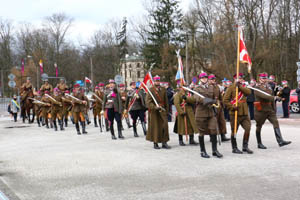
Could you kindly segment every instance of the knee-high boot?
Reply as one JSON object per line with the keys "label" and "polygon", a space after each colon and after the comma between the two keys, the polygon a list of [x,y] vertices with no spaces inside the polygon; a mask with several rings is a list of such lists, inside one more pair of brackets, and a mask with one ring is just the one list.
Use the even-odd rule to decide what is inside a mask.
{"label": "knee-high boot", "polygon": [[247,152],[249,154],[253,154],[253,151],[248,148],[248,144],[250,133],[244,133],[243,142],[243,149],[242,147],[243,152]]}
{"label": "knee-high boot", "polygon": [[291,141],[287,141],[283,140],[281,133],[280,128],[274,128],[275,136],[279,146],[281,147],[287,145],[291,143]]}
{"label": "knee-high boot", "polygon": [[100,129],[100,132],[102,132],[102,129],[101,118],[99,118],[98,121]]}
{"label": "knee-high boot", "polygon": [[199,136],[199,141],[200,147],[201,157],[206,158],[210,158],[210,157],[207,153],[205,148],[204,137],[205,136]]}
{"label": "knee-high boot", "polygon": [[75,124],[76,130],[78,135],[81,135],[79,124],[78,122],[76,123]]}
{"label": "knee-high boot", "polygon": [[260,149],[267,149],[267,147],[262,144],[261,135],[261,131],[260,130],[256,130],[256,137],[259,150]]}
{"label": "knee-high boot", "polygon": [[183,141],[183,136],[179,134],[178,133],[179,145],[181,146],[185,146],[185,143]]}
{"label": "knee-high boot", "polygon": [[136,122],[133,122],[133,127],[134,137],[139,137],[138,133],[137,132]]}
{"label": "knee-high boot", "polygon": [[232,151],[232,153],[240,154],[244,153],[238,149],[237,144],[236,138],[233,136],[231,136]]}
{"label": "knee-high boot", "polygon": [[117,127],[118,125],[118,138],[120,139],[124,139],[124,136],[122,134],[122,126],[121,122],[118,122]]}
{"label": "knee-high boot", "polygon": [[94,126],[97,127],[98,127],[97,122],[97,117],[94,117]]}
{"label": "knee-high boot", "polygon": [[217,147],[217,135],[211,135],[212,143],[212,155],[218,157],[218,158],[222,158],[224,156],[222,154],[218,152]]}
{"label": "knee-high boot", "polygon": [[145,122],[141,122],[142,127],[144,135],[146,136],[147,133],[146,124]]}
{"label": "knee-high boot", "polygon": [[56,120],[53,120],[54,130],[57,131],[57,125]]}

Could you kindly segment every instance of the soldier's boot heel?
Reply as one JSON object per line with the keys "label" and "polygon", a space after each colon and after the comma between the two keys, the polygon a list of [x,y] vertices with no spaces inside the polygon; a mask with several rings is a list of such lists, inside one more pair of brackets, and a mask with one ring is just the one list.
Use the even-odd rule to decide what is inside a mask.
{"label": "soldier's boot heel", "polygon": [[160,148],[158,144],[159,143],[154,143],[154,149],[160,149]]}
{"label": "soldier's boot heel", "polygon": [[221,134],[221,141],[224,142],[231,140],[229,139],[231,138],[227,138],[225,134]]}
{"label": "soldier's boot heel", "polygon": [[86,126],[85,122],[82,122],[82,132],[83,134],[87,134],[88,132],[86,130]]}
{"label": "soldier's boot heel", "polygon": [[117,138],[115,136],[113,124],[111,124],[110,127],[110,129],[112,140],[116,140]]}
{"label": "soldier's boot heel", "polygon": [[144,135],[146,136],[147,132],[146,126],[145,122],[140,123],[142,124],[142,127]]}
{"label": "soldier's boot heel", "polygon": [[79,126],[79,123],[75,123],[76,130],[78,135],[82,135],[81,134]]}
{"label": "soldier's boot heel", "polygon": [[99,117],[98,124],[99,122],[100,132],[103,132],[102,129],[101,121]]}
{"label": "soldier's boot heel", "polygon": [[63,131],[65,130],[63,126],[64,125],[63,120],[59,120],[60,130]]}
{"label": "soldier's boot heel", "polygon": [[222,158],[223,156],[217,149],[217,135],[211,135],[212,143],[212,155],[217,157],[218,158]]}
{"label": "soldier's boot heel", "polygon": [[260,131],[256,131],[256,137],[259,150],[260,149],[267,149],[267,147],[262,144],[261,136],[261,132]]}
{"label": "soldier's boot heel", "polygon": [[162,143],[162,148],[165,149],[171,149],[171,147],[165,142],[166,143]]}
{"label": "soldier's boot heel", "polygon": [[133,127],[134,137],[139,137],[138,132],[137,134],[137,130],[136,123],[133,123]]}
{"label": "soldier's boot heel", "polygon": [[65,125],[65,127],[68,127],[68,119],[64,119]]}
{"label": "soldier's boot heel", "polygon": [[181,146],[185,146],[185,143],[183,141],[183,136],[182,135],[178,135],[179,139],[179,145]]}
{"label": "soldier's boot heel", "polygon": [[37,121],[38,127],[41,127],[39,119],[37,117]]}
{"label": "soldier's boot heel", "polygon": [[97,120],[95,116],[94,118],[94,127],[98,127],[97,122]]}
{"label": "soldier's boot heel", "polygon": [[253,151],[248,148],[248,141],[244,141],[243,144],[243,150],[242,148],[243,152],[245,152],[249,154],[253,154]]}
{"label": "soldier's boot heel", "polygon": [[276,139],[280,147],[287,145],[288,145],[292,142],[291,141],[287,141],[283,140],[280,129],[279,128],[275,128],[274,130],[276,138]]}
{"label": "soldier's boot heel", "polygon": [[53,121],[54,129],[54,131],[57,131],[57,125],[56,121],[57,120]]}
{"label": "soldier's boot heel", "polygon": [[118,138],[120,139],[124,139],[124,136],[122,134],[122,130],[121,123],[118,123]]}
{"label": "soldier's boot heel", "polygon": [[190,135],[189,138],[189,144],[192,145],[198,145],[198,144],[194,139],[194,135]]}
{"label": "soldier's boot heel", "polygon": [[243,152],[238,149],[236,139],[234,136],[231,136],[232,151],[232,153],[239,154],[243,154]]}
{"label": "soldier's boot heel", "polygon": [[132,126],[133,127],[130,123],[129,117],[127,118],[125,118],[128,128],[129,130]]}
{"label": "soldier's boot heel", "polygon": [[207,153],[205,147],[204,140],[204,136],[200,136],[198,137],[199,139],[200,149],[201,155],[200,153],[201,157],[206,158],[210,158],[210,157]]}

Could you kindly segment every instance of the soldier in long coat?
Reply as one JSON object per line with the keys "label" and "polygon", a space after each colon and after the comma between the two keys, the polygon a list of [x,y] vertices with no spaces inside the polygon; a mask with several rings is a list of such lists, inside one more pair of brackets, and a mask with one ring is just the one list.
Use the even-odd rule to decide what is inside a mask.
{"label": "soldier in long coat", "polygon": [[62,103],[62,96],[58,93],[60,92],[58,88],[54,88],[52,98],[49,98],[49,99],[51,102],[51,118],[54,125],[54,130],[57,131],[57,124],[56,119],[58,119],[58,124],[60,125],[60,129],[61,131],[65,129],[63,127],[62,114],[63,110]]}
{"label": "soldier in long coat", "polygon": [[[125,107],[127,96],[128,95],[126,90],[125,88],[125,84],[120,84],[119,86],[120,90],[120,94],[122,103],[123,113],[123,117],[121,118],[125,118],[126,123],[129,129],[130,128],[133,126],[130,123],[130,122],[129,118],[128,113],[124,112],[126,105]],[[124,130],[123,125],[122,123],[122,130]]]}
{"label": "soldier in long coat", "polygon": [[208,84],[208,77],[206,73],[201,73],[199,76],[200,82],[199,86],[194,90],[205,97],[206,98],[203,98],[197,95],[195,95],[196,101],[196,111],[195,115],[196,119],[196,123],[199,130],[199,140],[200,146],[201,156],[205,158],[209,158],[210,157],[207,153],[205,148],[204,139],[204,135],[210,135],[212,144],[212,155],[217,157],[220,158],[224,156],[217,150],[217,133],[218,135],[217,126],[217,120],[215,116],[215,113],[212,106],[217,103],[217,100],[216,100],[213,86]]}
{"label": "soldier in long coat", "polygon": [[[167,116],[169,107],[168,104],[168,100],[165,88],[160,86],[160,77],[158,76],[153,77],[154,82],[154,86],[150,88],[148,93],[147,92],[146,100],[146,104],[148,108],[148,129],[146,137],[146,140],[150,141],[154,143],[154,149],[160,149],[158,143],[162,143],[162,148],[169,149],[170,147],[167,143],[169,140],[168,119]],[[153,98],[154,98],[158,104],[158,107],[156,104]],[[153,97],[149,94],[150,93],[150,91],[153,96]]]}
{"label": "soldier in long coat", "polygon": [[45,94],[51,95],[49,91],[45,91],[43,96],[41,100],[44,104],[42,106],[41,110],[43,119],[45,123],[47,129],[48,127],[49,129],[49,120],[50,116],[49,118],[51,107],[51,102],[47,96]]}
{"label": "soldier in long coat", "polygon": [[[136,84],[135,82],[131,82],[130,84],[131,88],[128,92],[125,105],[125,113],[129,112],[130,115],[133,121],[133,127],[134,137],[138,137],[137,128],[137,119],[139,118],[141,123],[144,134],[145,136],[146,134],[145,115],[145,107],[146,109],[145,101],[142,90],[140,90],[136,88]],[[130,108],[128,107],[131,106]],[[131,104],[132,102],[132,106]]]}
{"label": "soldier in long coat", "polygon": [[[42,114],[41,113],[42,109],[42,105],[38,103],[34,103],[34,110],[38,126],[38,127],[42,126],[40,124],[40,118]],[[42,98],[40,90],[39,92],[38,90],[35,94],[35,99],[39,101],[41,101]]]}
{"label": "soldier in long coat", "polygon": [[214,74],[212,74],[208,76],[209,82],[209,84],[213,86],[214,88],[215,97],[218,102],[219,107],[216,109],[217,113],[216,118],[217,116],[218,127],[221,137],[222,142],[229,141],[230,139],[226,137],[227,131],[226,126],[226,122],[224,116],[223,107],[224,109],[223,102],[223,97],[220,88],[216,82],[216,78]]}
{"label": "soldier in long coat", "polygon": [[[226,91],[224,98],[224,103],[229,110],[230,112],[230,121],[231,129],[232,135],[231,133],[232,152],[238,154],[242,154],[243,152],[238,149],[236,139],[234,135],[235,121],[235,111],[237,111],[237,131],[239,126],[240,124],[244,129],[245,130],[243,140],[243,151],[249,153],[247,154],[251,154],[254,152],[248,148],[248,143],[250,135],[251,123],[248,113],[247,96],[251,94],[251,90],[247,88],[245,84],[243,84],[244,80],[243,81],[244,75],[245,74],[241,73],[240,73],[238,77],[234,74],[235,83],[229,87]],[[238,107],[235,106],[236,100],[236,85],[238,85]]]}
{"label": "soldier in long coat", "polygon": [[185,91],[181,86],[176,94],[175,93],[174,100],[174,104],[176,108],[177,112],[174,128],[174,133],[177,133],[179,138],[179,145],[181,146],[185,146],[185,144],[183,141],[183,135],[189,135],[189,144],[193,145],[197,145],[197,144],[194,140],[194,134],[199,132],[197,127],[196,125],[195,116],[193,108],[196,102],[195,97],[190,94],[190,93]]}
{"label": "soldier in long coat", "polygon": [[263,73],[259,74],[259,82],[256,86],[256,88],[264,92],[270,94],[268,95],[264,94],[255,90],[254,91],[256,101],[254,104],[255,108],[255,112],[254,116],[256,123],[256,136],[259,150],[260,149],[266,149],[266,147],[262,144],[261,137],[261,130],[263,125],[267,119],[272,123],[274,130],[276,139],[280,147],[287,145],[291,143],[291,141],[287,141],[283,140],[281,133],[279,124],[276,115],[275,106],[275,100],[280,100],[280,97],[274,96],[272,96],[273,92],[271,87],[268,85],[268,81],[267,80],[268,74],[266,73]]}
{"label": "soldier in long coat", "polygon": [[74,85],[73,96],[78,99],[72,99],[72,105],[73,103],[72,111],[75,125],[78,136],[79,135],[81,134],[79,125],[79,121],[82,127],[82,132],[83,134],[87,134],[85,120],[85,115],[86,105],[88,104],[88,100],[86,96],[81,92],[79,83]]}
{"label": "soldier in long coat", "polygon": [[102,132],[102,130],[101,115],[103,99],[104,93],[100,91],[100,89],[98,85],[97,87],[96,85],[94,94],[92,95],[92,99],[95,101],[92,104],[94,119],[95,128],[96,127],[98,127],[97,122],[97,116],[98,118],[99,125],[100,129],[100,132]]}
{"label": "soldier in long coat", "polygon": [[114,80],[110,79],[109,82],[109,88],[104,95],[103,101],[102,110],[101,114],[104,114],[105,111],[108,119],[112,138],[114,141],[116,138],[114,132],[114,126],[113,128],[114,120],[118,121],[117,122],[118,136],[119,139],[124,139],[124,137],[122,134],[122,130],[121,119],[123,110],[120,92],[119,92],[117,88]]}

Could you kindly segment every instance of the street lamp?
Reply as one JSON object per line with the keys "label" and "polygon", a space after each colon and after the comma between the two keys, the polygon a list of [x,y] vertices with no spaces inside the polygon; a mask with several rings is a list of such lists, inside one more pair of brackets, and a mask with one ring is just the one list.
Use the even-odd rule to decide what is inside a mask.
{"label": "street lamp", "polygon": [[[94,80],[93,77],[93,65],[92,56],[93,55],[89,54],[90,62],[90,77],[92,82],[91,85],[93,89]],[[80,46],[89,48],[89,46],[87,45],[80,45]]]}

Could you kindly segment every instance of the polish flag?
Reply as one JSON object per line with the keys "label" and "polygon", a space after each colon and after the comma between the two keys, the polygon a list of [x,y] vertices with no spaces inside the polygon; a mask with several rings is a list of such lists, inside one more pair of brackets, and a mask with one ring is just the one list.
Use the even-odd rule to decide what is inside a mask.
{"label": "polish flag", "polygon": [[41,59],[39,62],[40,70],[40,74],[43,74],[43,63]]}
{"label": "polish flag", "polygon": [[145,88],[144,83],[148,88],[152,87],[154,84],[152,77],[151,72],[148,72],[144,78],[143,82],[144,84],[141,84],[141,86],[147,94],[148,92],[148,91],[146,87]]}
{"label": "polish flag", "polygon": [[85,77],[85,82],[91,84],[93,82],[87,77]]}
{"label": "polish flag", "polygon": [[238,28],[240,29],[240,39],[239,43],[240,47],[239,46],[240,53],[239,51],[240,55],[240,60],[243,64],[244,63],[248,64],[248,69],[249,73],[251,71],[251,67],[252,63],[250,57],[246,48],[246,46],[244,40],[242,28]]}
{"label": "polish flag", "polygon": [[58,76],[58,68],[57,63],[54,63],[55,70],[56,76],[57,78]]}

